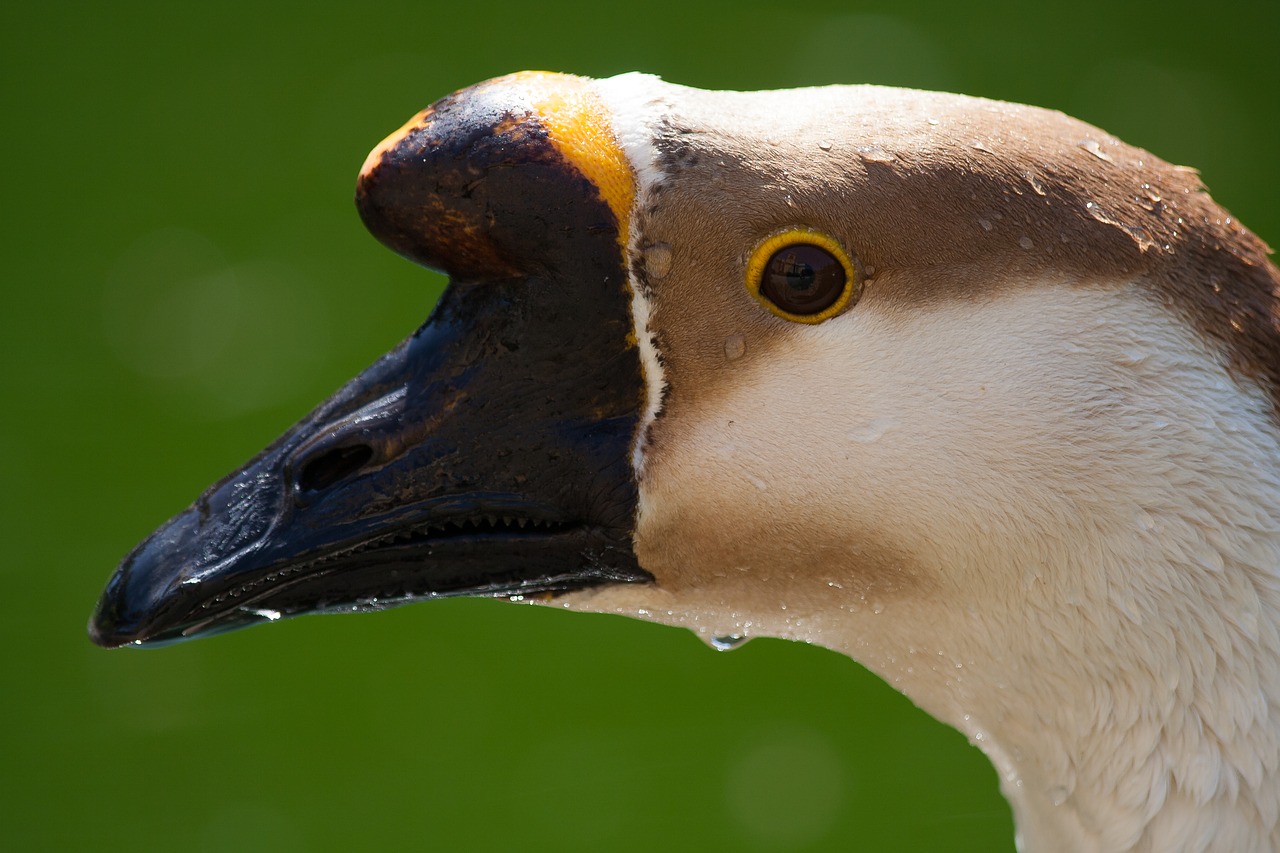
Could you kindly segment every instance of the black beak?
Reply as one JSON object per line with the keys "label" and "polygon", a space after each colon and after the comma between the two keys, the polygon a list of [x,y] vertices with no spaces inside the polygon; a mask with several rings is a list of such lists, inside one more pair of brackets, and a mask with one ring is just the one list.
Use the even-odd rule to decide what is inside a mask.
{"label": "black beak", "polygon": [[547,595],[604,583],[649,581],[630,548],[637,489],[629,456],[643,404],[644,387],[629,314],[630,298],[618,215],[548,133],[542,118],[490,83],[438,102],[370,158],[357,189],[357,206],[370,230],[399,253],[450,273],[451,283],[426,324],[240,469],[213,487],[127,555],[108,584],[89,625],[91,639],[105,647],[175,641],[303,613],[378,609],[412,600],[455,595]]}

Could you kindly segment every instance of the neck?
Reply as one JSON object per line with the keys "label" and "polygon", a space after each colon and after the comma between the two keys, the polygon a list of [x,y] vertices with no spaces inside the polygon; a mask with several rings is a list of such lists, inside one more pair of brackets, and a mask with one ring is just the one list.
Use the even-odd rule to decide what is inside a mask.
{"label": "neck", "polygon": [[[1065,502],[1044,505],[1009,523],[974,518],[983,540],[934,574],[957,580],[924,606],[904,608],[901,624],[882,621],[873,626],[877,643],[898,656],[858,655],[932,713],[965,732],[993,760],[1015,813],[1022,850],[1280,850],[1280,484],[1273,465],[1280,452],[1268,414],[1260,404],[1252,410],[1238,398],[1212,417],[1192,411],[1156,421],[1158,435],[1138,429],[1109,478],[1077,471],[1055,494]],[[899,654],[905,648],[943,657],[937,668],[913,666]]]}
{"label": "neck", "polygon": [[[1057,664],[1043,672],[1029,653],[1007,669],[1025,685],[1005,696],[985,696],[970,728],[974,738],[985,735],[977,725],[1001,734],[987,748],[998,765],[1027,850],[1204,849],[1210,841],[1220,850],[1275,849],[1280,790],[1275,774],[1280,765],[1277,740],[1278,672],[1274,589],[1263,593],[1246,575],[1227,569],[1211,594],[1212,610],[1165,620],[1159,612],[1129,612],[1130,624],[1102,624],[1082,612],[1059,620],[1059,628],[1074,620],[1082,641],[1073,649],[1048,636],[1034,655]],[[1118,656],[1115,649],[1144,649],[1141,659]],[[1195,625],[1200,631],[1177,631],[1174,626]]]}
{"label": "neck", "polygon": [[[989,446],[967,447],[978,462],[955,479],[977,485],[963,501],[933,510],[932,527],[953,532],[935,544],[924,542],[919,556],[941,587],[894,618],[858,627],[885,651],[918,648],[950,662],[936,669],[858,654],[928,710],[965,732],[995,762],[1016,817],[1024,850],[1280,850],[1280,480],[1276,467],[1280,446],[1269,397],[1250,383],[1231,381],[1204,344],[1132,303],[1112,306],[1114,322],[1081,334],[1091,345],[1083,362],[1043,341],[1046,399],[1089,401],[1078,411],[1037,403],[1032,393],[1002,411],[987,392]],[[1040,449],[1021,450],[1018,436],[1037,436]],[[1066,379],[1050,372],[1060,364],[1071,365]]]}
{"label": "neck", "polygon": [[[1277,818],[1280,807],[1280,658],[1276,627],[1280,610],[1273,577],[1237,563],[1203,570],[1194,613],[1164,594],[1187,567],[1171,563],[1112,567],[1108,577],[1139,573],[1150,582],[1113,608],[1098,607],[1099,596],[1114,595],[1114,589],[1082,590],[1066,610],[1051,608],[1046,597],[1028,594],[1022,632],[1003,633],[994,652],[953,683],[938,715],[962,730],[993,759],[1015,813],[1022,849],[1033,851],[1074,850],[1260,850],[1278,847]],[[1012,613],[1004,615],[1005,625],[1017,625]]]}

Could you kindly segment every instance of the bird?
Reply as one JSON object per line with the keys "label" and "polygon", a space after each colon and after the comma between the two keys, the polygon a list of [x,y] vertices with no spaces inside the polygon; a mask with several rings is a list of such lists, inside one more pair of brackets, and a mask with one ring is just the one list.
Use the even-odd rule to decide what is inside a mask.
{"label": "bird", "polygon": [[366,227],[393,251],[451,277],[439,304],[413,334],[134,549],[111,576],[89,623],[100,646],[160,645],[306,613],[366,611],[448,596],[489,596],[683,626],[720,645],[764,635],[820,645],[852,657],[984,750],[1013,809],[1020,850],[1280,850],[1280,277],[1264,242],[1212,200],[1196,174],[1056,111],[964,96],[861,85],[758,92],[699,91],[635,72],[601,80],[548,72],[519,72],[441,98],[375,147],[360,170],[355,201]]}

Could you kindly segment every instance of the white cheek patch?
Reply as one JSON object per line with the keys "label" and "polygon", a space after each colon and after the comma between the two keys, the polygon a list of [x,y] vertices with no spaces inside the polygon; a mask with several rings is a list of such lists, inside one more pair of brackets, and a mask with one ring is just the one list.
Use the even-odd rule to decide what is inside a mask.
{"label": "white cheek patch", "polygon": [[[631,218],[629,251],[632,258],[643,257],[645,247],[638,211],[650,204],[653,189],[665,178],[659,166],[653,140],[654,129],[667,107],[660,93],[661,81],[653,75],[628,73],[594,83],[597,93],[610,109],[615,137],[635,172],[637,183],[637,190]],[[662,364],[650,327],[651,308],[645,285],[637,274],[633,263],[629,271],[629,284],[632,296],[631,314],[646,387],[646,404],[632,446],[632,464],[638,478],[643,471],[645,446],[650,429],[661,408],[666,386]]]}
{"label": "white cheek patch", "polygon": [[[1280,446],[1262,394],[1233,384],[1220,359],[1173,317],[1128,286],[1088,289],[1048,282],[1003,294],[990,303],[853,312],[773,343],[772,358],[743,373],[725,372],[727,386],[712,405],[689,409],[674,391],[665,408],[661,452],[647,458],[636,531],[643,565],[670,589],[673,577],[692,591],[721,585],[737,611],[757,616],[778,606],[776,599],[751,599],[762,583],[733,583],[748,563],[756,574],[813,581],[825,596],[879,592],[866,587],[884,576],[868,572],[868,561],[902,559],[922,583],[952,590],[984,590],[1011,611],[1043,580],[1065,585],[1071,601],[1131,579],[1135,590],[1119,606],[1154,597],[1149,565],[1204,566],[1227,558],[1269,577],[1280,563],[1278,524],[1256,508],[1280,504],[1280,481],[1272,472]],[[858,616],[840,615],[850,634],[810,638],[852,652],[866,639]],[[927,623],[940,624],[951,602],[943,596]],[[821,564],[837,547],[848,557],[844,566]],[[1249,530],[1265,532],[1259,543],[1244,536]],[[1078,565],[1084,554],[1099,557],[1088,566]]]}

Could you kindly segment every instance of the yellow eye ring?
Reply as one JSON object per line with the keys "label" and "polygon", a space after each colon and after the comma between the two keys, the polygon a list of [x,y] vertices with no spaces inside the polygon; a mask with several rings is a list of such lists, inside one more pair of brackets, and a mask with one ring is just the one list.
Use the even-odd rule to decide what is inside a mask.
{"label": "yellow eye ring", "polygon": [[746,266],[745,282],[748,292],[770,312],[789,321],[808,324],[817,324],[838,315],[861,295],[865,281],[859,268],[836,239],[822,232],[805,228],[796,228],[780,232],[765,239],[753,251]]}

